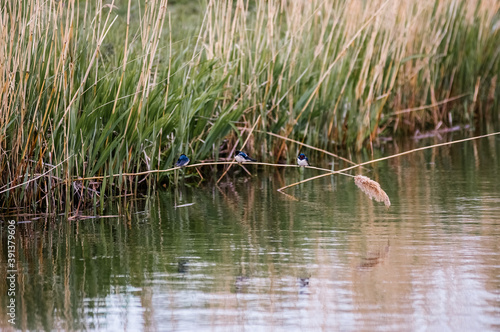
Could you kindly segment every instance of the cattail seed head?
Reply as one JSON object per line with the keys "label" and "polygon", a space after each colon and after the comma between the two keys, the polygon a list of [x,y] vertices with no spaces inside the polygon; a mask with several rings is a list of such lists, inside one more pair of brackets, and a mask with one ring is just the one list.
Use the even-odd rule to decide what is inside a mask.
{"label": "cattail seed head", "polygon": [[391,204],[388,195],[381,188],[379,183],[365,176],[361,175],[357,175],[354,180],[356,185],[366,194],[371,198],[369,199],[374,199],[378,202],[384,202],[386,207],[390,207]]}

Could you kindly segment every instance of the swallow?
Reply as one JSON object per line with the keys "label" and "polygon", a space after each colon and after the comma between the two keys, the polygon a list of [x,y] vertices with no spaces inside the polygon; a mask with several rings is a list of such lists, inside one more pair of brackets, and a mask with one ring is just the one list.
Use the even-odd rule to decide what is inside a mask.
{"label": "swallow", "polygon": [[247,162],[249,161],[256,162],[256,160],[251,158],[245,153],[241,151],[236,151],[235,160],[239,163]]}
{"label": "swallow", "polygon": [[308,159],[305,155],[306,154],[300,153],[297,158],[297,163],[298,165],[303,167],[306,166],[310,166]]}
{"label": "swallow", "polygon": [[184,273],[188,272],[188,260],[184,259],[182,259],[178,261],[178,272],[180,273]]}
{"label": "swallow", "polygon": [[175,167],[182,167],[188,165],[188,164],[190,161],[190,160],[185,154],[181,154],[181,155],[175,164]]}
{"label": "swallow", "polygon": [[297,279],[300,287],[305,287],[309,286],[309,279],[311,278],[299,278]]}

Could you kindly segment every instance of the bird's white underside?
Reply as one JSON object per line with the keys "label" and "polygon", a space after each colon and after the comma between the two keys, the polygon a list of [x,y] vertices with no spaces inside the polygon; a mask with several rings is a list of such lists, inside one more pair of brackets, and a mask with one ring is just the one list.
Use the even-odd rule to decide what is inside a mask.
{"label": "bird's white underside", "polygon": [[236,155],[235,158],[236,162],[241,163],[248,161],[243,157],[239,155]]}
{"label": "bird's white underside", "polygon": [[297,159],[297,162],[299,166],[309,166],[309,164],[307,160],[308,159]]}

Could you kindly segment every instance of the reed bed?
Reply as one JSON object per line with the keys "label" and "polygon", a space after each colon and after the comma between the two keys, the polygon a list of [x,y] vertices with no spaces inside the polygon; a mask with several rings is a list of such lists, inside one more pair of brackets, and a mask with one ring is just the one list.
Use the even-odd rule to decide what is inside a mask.
{"label": "reed bed", "polygon": [[[272,133],[325,150],[348,146],[358,150],[370,145],[380,135],[409,134],[459,123],[476,124],[497,114],[497,75],[500,71],[500,43],[499,2],[494,0],[396,1],[278,1],[208,0],[201,9],[191,3],[170,5],[166,0],[131,1],[5,0],[0,5],[0,204],[3,209],[60,210],[104,201],[106,195],[137,191],[141,186],[153,190],[158,183],[174,181],[170,173],[159,172],[138,176],[125,175],[170,168],[179,154],[186,153],[194,160],[218,159],[246,139],[246,148],[256,157],[295,159],[297,145],[268,137]],[[103,180],[77,180],[96,177]]]}

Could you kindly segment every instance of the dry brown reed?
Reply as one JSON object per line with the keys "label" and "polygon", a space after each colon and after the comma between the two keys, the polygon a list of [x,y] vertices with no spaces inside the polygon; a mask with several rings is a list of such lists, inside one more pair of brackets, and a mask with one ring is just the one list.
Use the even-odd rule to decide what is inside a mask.
{"label": "dry brown reed", "polygon": [[353,165],[357,164],[348,159],[323,149],[318,148],[308,144],[303,143],[293,139],[280,135],[270,132],[258,130],[255,131],[259,132],[264,133],[268,135],[282,139],[286,141],[289,141],[297,144],[297,145],[306,147],[310,149],[315,150],[334,157]]}
{"label": "dry brown reed", "polygon": [[[103,176],[97,176],[73,179],[72,181],[102,180],[107,178],[120,177],[135,177],[142,176],[150,174],[162,173],[166,173],[181,169],[186,168],[223,165],[242,165],[235,161],[220,161],[216,162],[203,162],[195,164],[191,164],[186,166],[180,167],[175,167],[167,169],[161,170],[153,170],[134,173],[127,173],[115,174]],[[255,165],[275,167],[286,167],[299,168],[299,165],[285,164],[276,164],[261,162],[245,162],[244,165]],[[317,170],[330,173],[332,171],[327,169],[311,166],[301,166],[304,168]],[[339,173],[343,175],[350,176],[352,175],[341,173]]]}
{"label": "dry brown reed", "polygon": [[390,207],[391,204],[388,196],[385,192],[381,187],[379,183],[365,176],[361,175],[356,175],[354,179],[355,184],[366,194],[368,195],[370,199],[373,199],[378,202],[383,202],[386,207]]}
{"label": "dry brown reed", "polygon": [[361,163],[357,165],[348,167],[341,170],[335,171],[329,173],[316,176],[282,187],[278,189],[279,192],[283,192],[283,190],[296,186],[303,183],[327,176],[337,174],[344,172],[366,165],[394,158],[424,150],[449,145],[455,144],[478,139],[492,136],[499,135],[500,132],[493,133],[477,136],[459,140],[448,142],[436,144],[429,146],[418,148],[388,156],[365,162]]}

